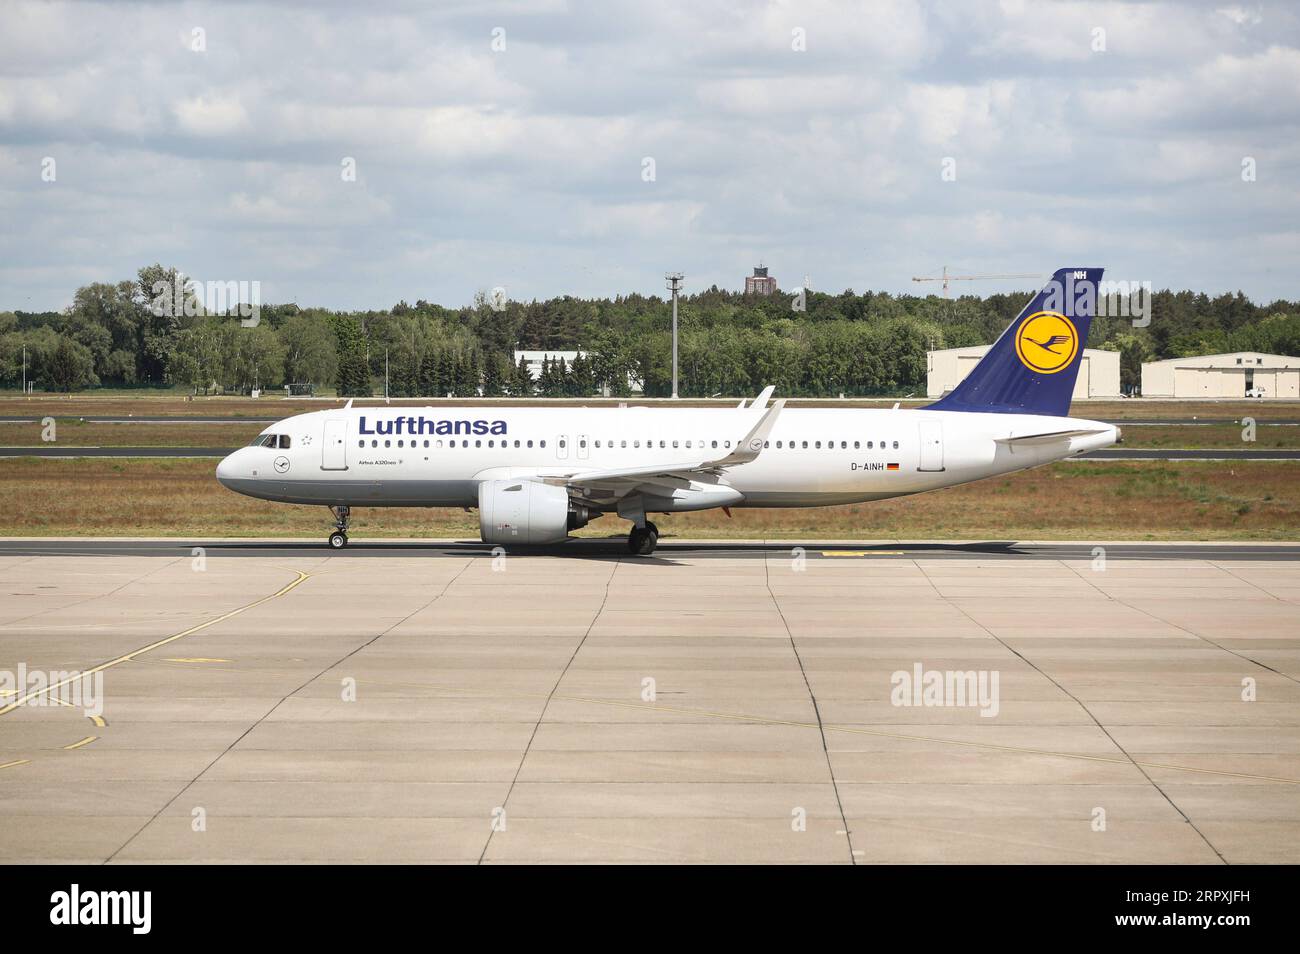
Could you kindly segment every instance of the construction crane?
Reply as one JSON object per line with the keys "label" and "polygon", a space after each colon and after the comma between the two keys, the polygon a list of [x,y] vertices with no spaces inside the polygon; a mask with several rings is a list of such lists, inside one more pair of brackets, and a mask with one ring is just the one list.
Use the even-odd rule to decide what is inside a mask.
{"label": "construction crane", "polygon": [[947,266],[945,265],[941,276],[931,277],[912,277],[913,282],[920,282],[941,281],[943,285],[943,293],[945,298],[949,298],[949,282],[956,280],[1007,279],[1036,278],[1042,277],[1037,273],[992,274],[972,275],[949,275]]}

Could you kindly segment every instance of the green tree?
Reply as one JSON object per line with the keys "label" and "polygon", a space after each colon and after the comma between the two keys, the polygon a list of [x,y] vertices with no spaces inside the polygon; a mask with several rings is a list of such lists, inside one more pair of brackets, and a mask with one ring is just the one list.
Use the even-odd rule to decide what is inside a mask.
{"label": "green tree", "polygon": [[284,369],[285,383],[311,384],[317,386],[326,386],[335,382],[339,361],[337,336],[326,319],[320,316],[297,313],[286,318],[278,329],[278,336],[284,348]]}
{"label": "green tree", "polygon": [[68,392],[81,390],[99,383],[94,371],[94,358],[89,348],[65,336],[60,336],[54,348],[43,356],[39,371],[47,390]]}
{"label": "green tree", "polygon": [[337,394],[346,397],[367,397],[373,394],[369,365],[366,355],[366,344],[359,321],[350,315],[335,315],[333,321],[336,343],[337,373]]}
{"label": "green tree", "polygon": [[482,396],[487,397],[498,397],[504,395],[509,365],[497,354],[486,354],[483,359]]}

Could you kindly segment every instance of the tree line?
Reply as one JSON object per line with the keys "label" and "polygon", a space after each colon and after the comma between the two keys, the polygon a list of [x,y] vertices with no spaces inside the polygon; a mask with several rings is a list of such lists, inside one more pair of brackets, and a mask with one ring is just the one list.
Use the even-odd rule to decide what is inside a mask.
{"label": "tree line", "polygon": [[[262,305],[256,326],[232,312],[211,313],[190,297],[181,308],[159,303],[158,287],[186,287],[180,271],[157,264],[142,268],[134,279],[81,286],[68,307],[58,312],[0,311],[0,386],[17,387],[25,374],[41,390],[69,392],[98,387],[184,387],[198,393],[238,393],[294,385],[361,397],[382,391],[385,371],[392,396],[550,396],[627,395],[636,383],[651,397],[671,394],[671,341],[668,302],[656,296],[628,295],[605,300],[562,297],[530,302],[495,301],[480,292],[467,307],[449,308],[422,300],[382,310],[345,312],[293,304]],[[679,300],[680,394],[687,396],[751,394],[770,383],[789,396],[901,396],[924,392],[927,350],[991,343],[1021,309],[1032,291],[950,299],[871,292],[748,295],[714,287]],[[1142,361],[1236,350],[1300,354],[1300,303],[1283,300],[1258,305],[1242,294],[1216,296],[1166,290],[1152,294],[1150,323],[1136,328],[1128,317],[1097,317],[1087,346],[1120,351],[1122,387],[1138,386]],[[585,352],[576,361],[547,360],[537,381],[513,357],[514,349]]]}

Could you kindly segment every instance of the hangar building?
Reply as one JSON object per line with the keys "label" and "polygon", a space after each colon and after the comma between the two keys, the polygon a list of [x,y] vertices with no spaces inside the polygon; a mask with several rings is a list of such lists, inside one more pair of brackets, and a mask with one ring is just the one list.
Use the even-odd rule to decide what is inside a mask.
{"label": "hangar building", "polygon": [[[936,398],[950,391],[970,372],[992,346],[985,345],[929,351],[927,355],[927,397]],[[1085,348],[1073,394],[1073,399],[1099,398],[1120,397],[1120,356],[1118,352]]]}
{"label": "hangar building", "polygon": [[1142,364],[1141,389],[1143,397],[1202,398],[1240,398],[1250,396],[1300,398],[1300,358],[1254,352],[1235,353],[1176,358]]}

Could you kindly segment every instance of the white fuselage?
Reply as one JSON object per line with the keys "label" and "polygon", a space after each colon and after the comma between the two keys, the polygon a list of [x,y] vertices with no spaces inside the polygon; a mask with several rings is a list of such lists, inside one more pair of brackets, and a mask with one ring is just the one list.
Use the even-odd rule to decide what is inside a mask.
{"label": "white fuselage", "polygon": [[[478,483],[497,478],[562,477],[578,471],[685,465],[725,457],[762,415],[762,408],[600,408],[521,406],[471,408],[370,406],[332,409],[292,416],[264,430],[263,437],[276,436],[276,447],[250,445],[231,454],[218,465],[217,478],[233,491],[282,502],[355,506],[476,506]],[[891,409],[787,408],[779,415],[758,458],[726,470],[703,494],[683,494],[681,502],[661,501],[656,511],[704,509],[711,506],[804,507],[857,502],[921,492],[1024,469],[1115,443],[1118,429],[1102,422],[1032,415]],[[1093,433],[1021,443],[1006,439],[1072,430]]]}

